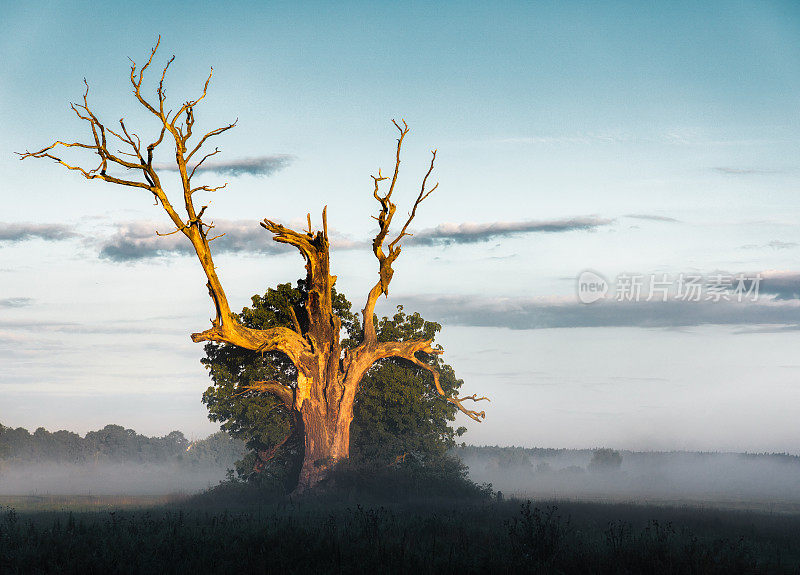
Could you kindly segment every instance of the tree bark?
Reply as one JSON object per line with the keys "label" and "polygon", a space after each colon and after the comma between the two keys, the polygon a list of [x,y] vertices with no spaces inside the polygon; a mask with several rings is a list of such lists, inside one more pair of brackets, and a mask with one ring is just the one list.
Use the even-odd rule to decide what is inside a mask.
{"label": "tree bark", "polygon": [[[350,423],[352,419],[353,405],[340,404],[337,409],[332,409],[324,403],[306,400],[301,410],[304,438],[304,456],[298,483],[295,492],[300,493],[307,491],[326,478],[331,469],[340,461],[349,457],[350,434]],[[347,422],[343,425],[339,422],[343,419]]]}

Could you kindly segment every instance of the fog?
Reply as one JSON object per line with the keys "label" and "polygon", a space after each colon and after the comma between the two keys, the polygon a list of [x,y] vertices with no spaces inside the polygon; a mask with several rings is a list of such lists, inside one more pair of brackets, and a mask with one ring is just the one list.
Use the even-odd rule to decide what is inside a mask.
{"label": "fog", "polygon": [[191,469],[175,464],[104,463],[83,465],[70,464],[36,463],[4,464],[0,461],[0,495],[163,495],[177,493],[191,493],[203,490],[218,483],[225,478],[226,469],[217,467],[200,467]]}
{"label": "fog", "polygon": [[[468,447],[457,450],[456,454],[468,465],[470,478],[479,483],[489,483],[506,496],[540,499],[572,499],[650,503],[680,503],[716,506],[800,511],[800,458],[786,455],[757,455],[725,453],[664,452],[619,452],[622,461],[611,465],[598,465],[593,450],[570,450],[481,447]],[[0,495],[160,495],[198,492],[217,484],[226,477],[226,468],[212,465],[188,465],[175,463],[101,463],[81,465],[73,464],[0,462]]]}
{"label": "fog", "polygon": [[786,455],[758,455],[721,453],[665,452],[619,452],[622,458],[621,466],[603,468],[592,464],[593,451],[586,450],[518,450],[511,455],[501,448],[473,448],[460,455],[469,468],[470,476],[477,483],[489,482],[505,495],[549,499],[578,499],[662,503],[708,504],[713,506],[746,507],[800,511],[800,458]]}

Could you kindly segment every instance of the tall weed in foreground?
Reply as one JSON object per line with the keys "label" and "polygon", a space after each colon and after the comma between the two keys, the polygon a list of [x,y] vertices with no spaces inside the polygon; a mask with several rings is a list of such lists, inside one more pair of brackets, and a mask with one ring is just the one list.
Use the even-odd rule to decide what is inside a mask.
{"label": "tall weed in foreground", "polygon": [[604,534],[608,564],[615,565],[624,573],[649,573],[655,575],[675,573],[719,574],[736,573],[773,573],[791,572],[782,570],[770,560],[760,564],[752,547],[741,538],[735,541],[724,539],[714,539],[703,541],[686,528],[676,529],[671,522],[661,522],[651,519],[644,528],[637,532],[630,523],[619,521],[610,522]]}
{"label": "tall weed in foreground", "polygon": [[574,546],[575,542],[571,539],[574,531],[570,524],[570,517],[565,520],[557,512],[558,506],[547,506],[544,512],[537,507],[531,509],[531,500],[521,505],[520,516],[507,523],[508,537],[513,555],[519,560],[525,562],[530,561],[543,565],[551,565],[559,554]]}

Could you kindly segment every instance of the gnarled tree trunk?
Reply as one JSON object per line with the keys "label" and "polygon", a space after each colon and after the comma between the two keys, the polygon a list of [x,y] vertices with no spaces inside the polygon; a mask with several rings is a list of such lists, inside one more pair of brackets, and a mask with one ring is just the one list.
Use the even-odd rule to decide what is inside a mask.
{"label": "gnarled tree trunk", "polygon": [[306,402],[301,411],[303,426],[302,430],[304,437],[304,456],[296,491],[301,492],[312,487],[325,478],[329,470],[339,461],[349,457],[350,431],[349,421],[346,425],[340,425],[340,414],[352,413],[352,405],[328,406],[321,402]]}

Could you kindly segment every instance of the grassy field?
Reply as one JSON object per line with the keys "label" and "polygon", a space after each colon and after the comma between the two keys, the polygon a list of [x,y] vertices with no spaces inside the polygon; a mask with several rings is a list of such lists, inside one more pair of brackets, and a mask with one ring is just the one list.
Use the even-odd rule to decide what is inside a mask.
{"label": "grassy field", "polygon": [[603,494],[597,495],[583,494],[579,496],[563,497],[555,496],[551,493],[527,490],[508,493],[510,497],[519,500],[533,500],[537,501],[550,500],[599,503],[611,505],[626,504],[650,507],[662,507],[685,508],[710,511],[721,510],[752,512],[759,514],[779,514],[800,515],[800,503],[794,500],[741,498],[720,496],[709,494],[704,497],[695,496],[675,497],[631,497]]}
{"label": "grassy field", "polygon": [[45,494],[43,495],[8,496],[0,495],[0,509],[4,508],[8,510],[13,509],[17,512],[29,513],[54,512],[78,512],[107,511],[145,509],[174,503],[189,498],[184,494],[131,496],[109,495],[96,496],[88,495],[57,495]]}
{"label": "grassy field", "polygon": [[188,572],[347,573],[649,573],[800,573],[800,514],[567,501],[465,500],[430,499],[387,503],[361,502],[351,493],[346,499],[269,500],[236,490],[221,489],[197,497],[145,498],[27,498],[1,501],[6,506],[0,515],[0,573],[184,573]]}

